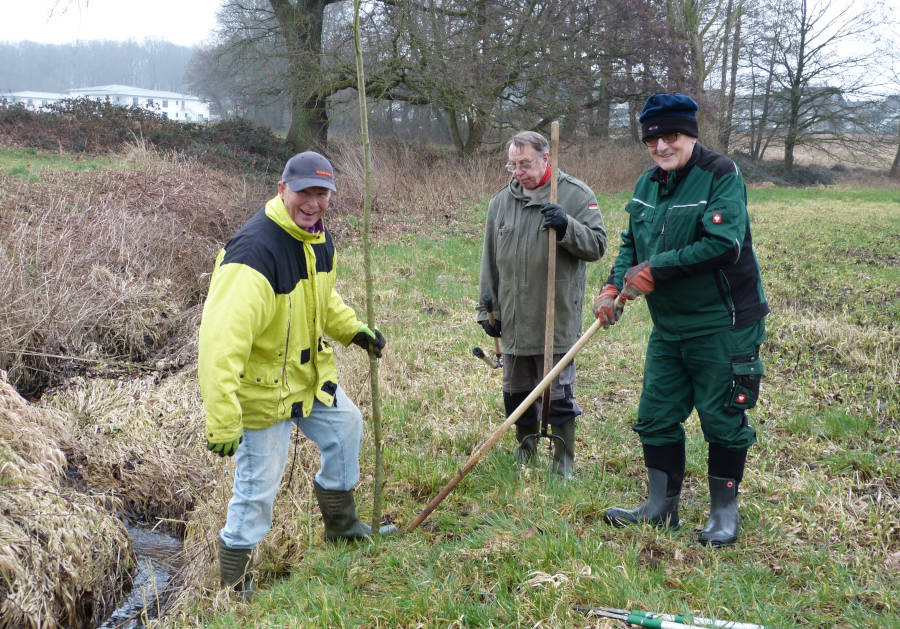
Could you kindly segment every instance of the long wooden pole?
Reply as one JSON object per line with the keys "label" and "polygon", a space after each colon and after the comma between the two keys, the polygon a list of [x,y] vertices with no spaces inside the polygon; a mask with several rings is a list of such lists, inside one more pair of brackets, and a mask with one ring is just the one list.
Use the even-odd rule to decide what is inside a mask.
{"label": "long wooden pole", "polygon": [[[364,152],[365,190],[363,220],[363,241],[367,320],[367,324],[370,329],[375,329],[372,265],[371,260],[370,221],[372,197],[371,151],[367,120],[367,102],[365,86],[365,76],[361,46],[360,23],[359,16],[360,0],[354,0],[354,15],[353,26],[356,57],[357,87],[359,99],[361,136]],[[371,398],[375,461],[373,487],[372,535],[377,538],[380,527],[382,503],[383,466],[381,408],[379,384],[378,360],[370,346],[369,354]]]}
{"label": "long wooden pole", "polygon": [[[548,228],[548,256],[546,298],[544,355],[543,370],[544,378],[550,372],[553,366],[555,326],[555,299],[556,251],[557,240],[555,230]],[[557,187],[558,164],[559,122],[554,120],[551,124],[550,155],[551,164],[550,191],[550,203],[557,203]],[[546,435],[550,409],[550,391],[542,397],[541,432],[542,436]]]}
{"label": "long wooden pole", "polygon": [[477,451],[473,453],[465,464],[428,504],[412,523],[407,526],[405,532],[410,532],[419,526],[493,446],[502,437],[504,432],[528,409],[560,373],[574,358],[601,327],[601,322],[598,318],[589,328],[541,381],[535,388],[502,424],[494,431]]}

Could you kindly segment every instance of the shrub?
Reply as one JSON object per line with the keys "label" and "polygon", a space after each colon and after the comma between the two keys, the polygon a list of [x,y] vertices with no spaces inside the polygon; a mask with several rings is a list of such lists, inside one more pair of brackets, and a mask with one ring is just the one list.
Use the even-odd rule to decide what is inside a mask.
{"label": "shrub", "polygon": [[0,142],[11,145],[72,152],[103,153],[120,150],[123,144],[149,143],[162,152],[174,152],[199,159],[208,165],[228,170],[253,170],[259,172],[278,172],[291,153],[289,147],[267,129],[246,120],[236,119],[211,124],[175,122],[142,107],[126,107],[84,98],[63,100],[48,107],[49,112],[31,112],[20,106],[0,108]]}

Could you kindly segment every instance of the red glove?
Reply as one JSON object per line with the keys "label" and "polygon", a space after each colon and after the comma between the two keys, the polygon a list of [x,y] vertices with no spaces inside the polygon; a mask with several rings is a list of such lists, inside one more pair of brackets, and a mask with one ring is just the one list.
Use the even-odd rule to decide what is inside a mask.
{"label": "red glove", "polygon": [[625,284],[622,294],[622,299],[634,299],[639,296],[649,294],[654,290],[655,284],[651,272],[649,262],[645,261],[637,265],[633,266],[627,270],[624,277]]}
{"label": "red glove", "polygon": [[624,306],[624,300],[620,300],[617,304],[616,298],[619,294],[618,288],[612,284],[605,284],[593,305],[593,314],[600,320],[604,328],[608,328],[616,323],[621,316]]}

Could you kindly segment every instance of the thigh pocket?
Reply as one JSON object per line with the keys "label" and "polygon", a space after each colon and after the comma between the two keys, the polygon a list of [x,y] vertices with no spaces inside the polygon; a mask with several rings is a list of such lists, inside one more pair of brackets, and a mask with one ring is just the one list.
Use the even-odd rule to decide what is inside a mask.
{"label": "thigh pocket", "polygon": [[761,380],[764,371],[762,362],[757,355],[733,358],[731,362],[732,370],[732,381],[731,388],[724,407],[725,412],[736,413],[742,412],[755,406],[759,396]]}

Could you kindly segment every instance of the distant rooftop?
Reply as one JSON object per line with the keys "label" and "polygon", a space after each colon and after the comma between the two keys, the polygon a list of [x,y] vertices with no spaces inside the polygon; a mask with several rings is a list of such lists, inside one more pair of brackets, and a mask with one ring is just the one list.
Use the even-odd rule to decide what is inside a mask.
{"label": "distant rooftop", "polygon": [[115,84],[87,87],[75,88],[67,90],[68,94],[91,95],[105,95],[110,94],[130,96],[135,96],[145,98],[151,97],[176,99],[201,100],[196,96],[174,92],[147,89],[130,86]]}
{"label": "distant rooftop", "polygon": [[64,93],[43,92],[37,91],[19,91],[15,92],[0,93],[0,96],[15,96],[21,98],[26,98],[50,100],[61,100],[69,97],[69,95]]}

